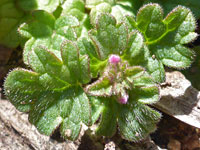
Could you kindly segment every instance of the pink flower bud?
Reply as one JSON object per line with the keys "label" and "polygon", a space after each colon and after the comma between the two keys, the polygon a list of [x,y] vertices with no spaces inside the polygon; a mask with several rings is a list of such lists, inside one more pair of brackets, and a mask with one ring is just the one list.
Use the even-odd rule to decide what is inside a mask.
{"label": "pink flower bud", "polygon": [[111,55],[109,58],[109,62],[112,64],[118,64],[121,60],[121,58],[117,55]]}
{"label": "pink flower bud", "polygon": [[128,101],[129,95],[128,94],[124,95],[124,96],[119,98],[119,103],[124,104],[126,104]]}

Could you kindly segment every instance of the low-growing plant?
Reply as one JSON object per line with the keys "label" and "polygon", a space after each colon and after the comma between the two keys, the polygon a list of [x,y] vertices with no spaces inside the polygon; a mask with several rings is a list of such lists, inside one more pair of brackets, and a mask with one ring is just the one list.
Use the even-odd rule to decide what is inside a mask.
{"label": "low-growing plant", "polygon": [[4,84],[5,93],[10,101],[20,111],[29,113],[29,121],[36,126],[39,131],[44,134],[51,135],[58,127],[64,139],[77,140],[82,124],[90,126],[98,121],[97,134],[110,137],[114,135],[118,127],[120,133],[123,138],[131,141],[138,141],[144,138],[156,129],[156,123],[161,119],[161,114],[149,106],[157,102],[160,98],[159,89],[159,84],[165,81],[165,72],[164,65],[179,69],[183,69],[189,67],[193,61],[194,57],[194,52],[185,45],[196,39],[197,33],[194,32],[196,27],[196,21],[191,11],[182,5],[175,8],[164,18],[162,9],[160,5],[153,3],[147,4],[140,8],[136,15],[136,11],[144,2],[126,0],[122,1],[110,0],[69,0],[56,2],[56,8],[39,5],[32,7],[33,3],[29,6],[29,2],[22,0],[18,0],[21,9],[28,12],[32,10],[32,14],[19,26],[18,31],[21,36],[23,48],[23,57],[24,63],[30,68],[26,69],[18,68],[10,72],[7,77]]}

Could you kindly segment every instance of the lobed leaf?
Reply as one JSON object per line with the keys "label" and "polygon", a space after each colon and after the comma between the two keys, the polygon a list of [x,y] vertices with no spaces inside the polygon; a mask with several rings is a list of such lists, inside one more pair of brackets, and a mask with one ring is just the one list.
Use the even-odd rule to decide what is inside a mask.
{"label": "lobed leaf", "polygon": [[132,67],[127,67],[125,71],[124,72],[125,77],[126,75],[127,80],[131,82],[132,84],[135,78],[136,79],[142,77],[145,73],[145,72],[144,68],[143,68],[139,66],[136,66]]}
{"label": "lobed leaf", "polygon": [[51,135],[56,129],[60,127],[60,131],[62,135],[65,139],[75,140],[78,137],[82,123],[89,125],[91,116],[90,115],[90,111],[91,111],[88,97],[84,92],[82,88],[78,85],[71,86],[57,77],[47,73],[42,74],[21,69],[16,69],[9,74],[4,84],[5,89],[5,93],[18,110],[26,112],[29,112],[29,119],[31,123],[35,125],[40,132],[47,135]]}
{"label": "lobed leaf", "polygon": [[93,124],[98,120],[101,113],[102,113],[104,106],[102,104],[102,100],[98,98],[93,96],[89,96],[91,107],[91,124]]}
{"label": "lobed leaf", "polygon": [[123,19],[125,15],[129,15],[135,17],[136,10],[136,6],[134,2],[130,0],[120,1],[109,0],[105,0],[93,1],[87,0],[86,3],[86,7],[90,9],[91,9],[90,16],[90,21],[93,26],[95,26],[98,16],[102,14],[103,13],[109,13],[114,16],[117,21],[117,23],[119,23],[123,22]]}
{"label": "lobed leaf", "polygon": [[74,140],[78,137],[80,130],[81,126],[81,122],[83,122],[88,125],[90,122],[90,107],[88,98],[80,87],[72,87],[66,90],[65,90],[61,93],[57,93],[45,92],[38,100],[34,105],[31,112],[30,113],[29,118],[30,122],[34,124],[42,134],[51,135],[55,130],[57,128],[61,125],[60,129],[61,135],[66,139]]}
{"label": "lobed leaf", "polygon": [[122,137],[128,140],[134,141],[138,141],[146,137],[149,133],[153,132],[156,128],[156,124],[159,120],[161,116],[158,112],[153,110],[144,104],[151,104],[156,103],[159,99],[159,89],[152,78],[142,67],[136,66],[131,66],[126,62],[121,59],[118,63],[114,64],[108,64],[104,70],[104,72],[97,81],[87,86],[85,90],[89,95],[96,96],[91,98],[92,108],[92,115],[95,122],[100,116],[100,121],[96,132],[100,135],[111,137],[116,133],[116,127],[118,124]]}
{"label": "lobed leaf", "polygon": [[158,0],[147,0],[143,3],[150,3],[148,2],[156,3],[160,4],[164,9],[165,10],[165,14],[169,13],[173,8],[179,5],[180,5],[190,8],[197,18],[199,18],[200,16],[199,8],[200,6],[200,2],[195,0],[180,0],[182,1],[176,0],[170,0],[166,1]]}
{"label": "lobed leaf", "polygon": [[116,0],[86,0],[86,7],[91,8],[92,8],[99,4],[103,2],[105,2],[112,5],[116,3]]}
{"label": "lobed leaf", "polygon": [[112,94],[112,86],[110,80],[107,76],[104,76],[102,77],[97,81],[93,83],[86,88],[86,90],[90,95],[97,96],[102,96],[106,97],[107,96],[111,96]]}
{"label": "lobed leaf", "polygon": [[100,59],[103,60],[105,60],[108,56],[110,54],[120,54],[125,49],[127,42],[127,30],[125,25],[123,24],[116,25],[116,21],[111,15],[107,14],[104,14],[100,15],[97,21],[96,28],[96,30],[91,30],[89,34],[90,34],[90,37],[94,43],[95,47],[96,45],[96,50]]}
{"label": "lobed leaf", "polygon": [[54,54],[43,47],[36,47],[29,55],[29,64],[33,70],[37,72],[42,74],[47,73],[53,75],[59,75],[61,71],[62,64],[61,60],[58,59]]}
{"label": "lobed leaf", "polygon": [[126,106],[126,105],[120,108],[118,123],[120,132],[123,138],[130,141],[135,141],[135,142],[145,138],[148,135],[156,129],[156,124],[159,120],[161,116],[158,112],[152,109],[147,106],[139,104],[137,104],[133,107],[130,107]]}
{"label": "lobed leaf", "polygon": [[41,10],[37,11],[34,11],[33,14],[32,21],[28,23],[28,22],[21,25],[19,29],[19,33],[23,36],[29,39],[25,44],[24,49],[23,57],[25,65],[26,64],[28,64],[28,56],[30,51],[35,48],[41,45],[47,48],[52,52],[58,57],[61,58],[59,50],[60,52],[61,43],[65,40],[76,40],[77,38],[74,28],[78,26],[79,24],[78,20],[75,17],[71,16],[61,16],[60,18],[56,19],[53,15]]}
{"label": "lobed leaf", "polygon": [[111,137],[116,133],[117,121],[117,107],[115,103],[114,104],[112,99],[106,99],[104,103],[105,106],[104,107],[102,111],[102,114],[100,122],[96,131],[97,134],[99,135],[108,136],[106,137]]}
{"label": "lobed leaf", "polygon": [[144,48],[146,60],[146,65],[144,65],[154,78],[155,81],[159,82],[163,82],[165,78],[164,77],[164,70],[163,65],[179,69],[185,68],[190,66],[193,61],[194,57],[194,53],[188,48],[183,44],[187,44],[192,41],[197,37],[197,34],[194,32],[196,27],[196,23],[192,13],[190,10],[182,6],[179,6],[170,12],[164,20],[163,15],[162,8],[157,4],[149,4],[142,7],[138,12],[136,20],[130,17],[125,18],[128,26],[129,26],[129,30],[133,30],[138,29],[143,35],[145,39],[145,44],[148,46]]}
{"label": "lobed leaf", "polygon": [[90,20],[88,14],[86,13],[85,6],[85,2],[82,0],[66,0],[64,4],[62,6],[63,12],[62,10],[61,16],[70,15],[71,15],[77,18],[80,24],[80,25],[76,30],[78,37],[88,37],[88,30],[92,29],[91,28]]}
{"label": "lobed leaf", "polygon": [[14,104],[17,109],[24,112],[28,112],[30,109],[31,103],[34,102],[37,97],[42,91],[41,92],[41,87],[42,87],[39,82],[39,74],[36,73],[28,70],[18,68],[9,73],[4,84],[5,93],[8,97],[10,101]]}
{"label": "lobed leaf", "polygon": [[63,43],[61,53],[62,53],[61,55],[64,65],[66,65],[68,68],[70,72],[71,76],[72,79],[77,80],[84,84],[89,82],[91,77],[90,76],[90,68],[89,59],[87,55],[84,55],[80,57],[80,53],[78,47],[73,43],[69,41],[65,41],[67,42]]}

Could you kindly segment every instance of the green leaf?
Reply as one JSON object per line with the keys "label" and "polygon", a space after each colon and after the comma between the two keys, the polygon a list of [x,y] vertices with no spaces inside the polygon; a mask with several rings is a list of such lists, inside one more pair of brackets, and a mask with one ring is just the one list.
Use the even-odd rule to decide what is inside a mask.
{"label": "green leaf", "polygon": [[156,103],[160,98],[159,96],[160,92],[159,94],[159,90],[158,86],[154,85],[155,86],[150,86],[138,88],[133,89],[134,92],[132,92],[137,94],[133,94],[134,99],[137,99],[137,101],[143,104],[151,104]]}
{"label": "green leaf", "polygon": [[15,48],[15,47],[19,46],[20,42],[20,38],[17,31],[18,26],[22,23],[25,16],[24,12],[16,7],[15,2],[14,0],[10,0],[8,1],[4,1],[0,2],[0,44],[4,45],[11,48]]}
{"label": "green leaf", "polygon": [[62,57],[63,63],[67,66],[68,66],[69,69],[72,74],[72,77],[76,78],[77,77],[75,76],[80,74],[79,58],[79,51],[75,44],[70,41],[65,41],[67,42],[63,43],[62,48]]}
{"label": "green leaf", "polygon": [[158,59],[159,58],[161,60],[164,65],[171,67],[180,69],[185,68],[190,66],[194,59],[194,52],[188,48],[184,46],[180,45],[177,45],[173,47],[163,46],[163,47],[162,51],[165,51],[163,52],[161,52],[160,49],[154,49],[156,50],[155,53]]}
{"label": "green leaf", "polygon": [[148,46],[144,49],[146,60],[146,65],[144,65],[153,77],[155,81],[160,82],[164,82],[164,70],[163,65],[179,69],[186,68],[190,66],[193,61],[194,57],[194,53],[188,48],[184,45],[196,39],[197,35],[195,32],[196,24],[195,18],[190,10],[182,6],[178,6],[169,13],[165,19],[163,19],[163,13],[161,7],[157,4],[149,4],[142,7],[139,11],[135,21],[133,18],[129,17],[126,18],[126,23],[129,27],[129,31],[130,30],[138,29],[143,35],[145,39],[146,46]]}
{"label": "green leaf", "polygon": [[127,42],[128,35],[126,27],[124,24],[120,24],[116,25],[116,20],[111,15],[107,14],[104,14],[100,15],[97,21],[96,28],[96,30],[91,30],[89,34],[90,36],[90,37],[94,43],[95,47],[96,45],[96,50],[100,59],[103,60],[105,60],[108,56],[110,54],[118,54],[122,53],[126,46]]}
{"label": "green leaf", "polygon": [[57,77],[52,75],[50,75],[47,73],[44,74],[39,77],[39,81],[43,88],[45,88],[47,90],[61,91],[66,88],[70,87],[70,84],[67,83],[61,80]]}
{"label": "green leaf", "polygon": [[65,0],[65,2],[62,6],[65,10],[63,11],[68,12],[69,12],[73,9],[77,9],[81,11],[82,12],[86,11],[85,10],[85,4],[83,0]]}
{"label": "green leaf", "polygon": [[114,16],[117,21],[117,23],[119,23],[123,22],[124,18],[127,15],[131,15],[129,16],[135,17],[135,13],[136,11],[135,6],[133,2],[134,1],[129,0],[119,1],[115,1],[109,0],[107,1],[103,0],[105,1],[100,0],[102,1],[86,1],[86,7],[91,8],[90,17],[90,21],[93,26],[95,26],[96,22],[97,19],[100,14],[101,16],[101,13],[109,13]]}
{"label": "green leaf", "polygon": [[47,135],[51,135],[56,129],[60,127],[60,132],[64,138],[74,140],[78,137],[82,123],[89,125],[91,121],[91,110],[88,97],[87,96],[79,85],[72,86],[58,78],[58,74],[53,76],[49,75],[48,73],[42,74],[22,69],[16,69],[9,74],[4,84],[5,93],[18,110],[26,112],[29,112],[29,119],[31,123],[35,125],[40,132]]}
{"label": "green leaf", "polygon": [[96,24],[97,17],[102,13],[110,13],[112,9],[111,5],[107,3],[100,3],[100,4],[93,8],[90,13],[90,21],[93,26],[97,25]]}
{"label": "green leaf", "polygon": [[128,47],[127,55],[130,55],[132,59],[133,58],[134,58],[138,56],[141,52],[141,50],[143,46],[143,36],[139,33],[136,31],[134,31],[129,34]]}
{"label": "green leaf", "polygon": [[156,129],[156,124],[159,120],[161,116],[158,112],[152,109],[147,106],[139,104],[137,104],[132,107],[124,106],[120,108],[118,123],[120,132],[123,138],[130,141],[134,141],[136,142],[144,138]]}
{"label": "green leaf", "polygon": [[55,25],[55,29],[58,29],[66,26],[75,27],[79,26],[79,22],[78,21],[75,17],[71,16],[61,16],[61,17],[57,19]]}
{"label": "green leaf", "polygon": [[93,44],[92,43],[92,42],[85,38],[79,38],[78,41],[78,45],[80,52],[81,55],[88,55],[90,59],[90,67],[91,75],[94,79],[95,78],[97,77],[99,72],[104,68],[107,63],[107,61],[102,61],[98,59],[98,55]]}
{"label": "green leaf", "polygon": [[39,83],[39,74],[36,73],[28,70],[18,68],[9,73],[4,83],[5,93],[13,104],[14,104],[17,109],[24,112],[28,112],[30,110],[30,106],[32,102],[34,102],[37,96],[42,92],[41,89],[42,86]]}
{"label": "green leaf", "polygon": [[28,56],[30,51],[35,48],[39,46],[43,46],[47,48],[52,52],[59,58],[61,58],[59,50],[60,52],[61,43],[66,40],[76,40],[77,37],[74,28],[78,26],[79,24],[78,20],[75,17],[71,16],[61,16],[60,18],[56,19],[53,15],[46,12],[42,10],[37,10],[39,11],[34,11],[33,14],[32,20],[28,22],[21,25],[19,29],[19,33],[23,36],[29,39],[25,44],[24,49],[23,57],[25,65],[26,64],[28,64]]}
{"label": "green leaf", "polygon": [[146,0],[145,3],[147,3],[151,2],[160,4],[164,9],[165,11],[166,16],[168,12],[169,13],[173,8],[178,6],[179,5],[180,5],[190,8],[193,13],[194,13],[197,18],[197,20],[200,16],[199,8],[200,6],[200,1],[192,0],[167,0],[168,1],[164,0]]}
{"label": "green leaf", "polygon": [[83,55],[85,56],[80,57],[79,62],[80,60],[80,69],[81,77],[80,81],[84,84],[85,82],[85,84],[89,82],[91,80],[90,69],[90,62],[89,64],[90,61],[88,56],[87,55]]}
{"label": "green leaf", "polygon": [[109,4],[112,5],[116,3],[116,0],[86,0],[86,7],[88,8],[92,8],[99,4],[104,2]]}
{"label": "green leaf", "polygon": [[54,94],[53,94],[50,92],[46,91],[39,97],[32,107],[32,108],[29,114],[29,121],[36,126],[40,133],[47,135],[51,135],[55,129],[57,129],[63,120],[64,119],[60,116],[58,107],[56,105],[56,101],[54,100],[58,98],[58,95]]}
{"label": "green leaf", "polygon": [[140,9],[137,15],[136,22],[137,22],[137,26],[139,29],[144,35],[146,40],[149,41],[155,40],[161,36],[163,35],[166,30],[166,27],[162,20],[163,19],[163,15],[162,8],[157,4],[148,4],[150,5],[146,5]]}
{"label": "green leaf", "polygon": [[[70,106],[71,108],[70,114],[68,115],[68,119],[65,119],[61,126],[61,135],[65,138],[69,138],[67,139],[73,140],[77,139],[78,136],[80,131],[81,123],[82,122],[89,126],[90,122],[91,112],[89,101],[89,100],[86,95],[82,89],[75,89],[77,90],[76,92],[73,88],[72,91],[69,91],[69,96],[71,93],[72,97],[73,95],[77,95],[77,96],[73,98],[72,105]],[[63,97],[63,99],[68,99],[68,95],[66,93],[66,97]],[[65,110],[64,108],[63,113]]]}
{"label": "green leaf", "polygon": [[102,104],[102,100],[96,97],[92,96],[90,96],[89,99],[90,99],[91,109],[91,121],[92,119],[91,124],[94,124],[99,118],[101,113],[102,113],[104,106]]}
{"label": "green leaf", "polygon": [[150,86],[154,86],[155,84],[155,82],[152,77],[148,75],[149,74],[145,72],[142,77],[141,75],[139,78],[135,78],[133,81],[135,87],[141,87]]}
{"label": "green leaf", "polygon": [[132,65],[141,65],[145,63],[144,48],[143,37],[137,30],[133,30],[135,31],[132,31],[129,35],[127,47],[125,52],[124,53],[123,58],[124,60],[128,60],[128,62]]}
{"label": "green leaf", "polygon": [[18,7],[24,11],[42,10],[43,10],[47,11],[51,13],[56,10],[56,9],[59,5],[59,0],[44,0],[46,1],[38,0],[17,0],[16,2]]}
{"label": "green leaf", "polygon": [[46,92],[42,94],[38,100],[34,105],[30,113],[29,118],[30,122],[34,124],[42,134],[50,135],[56,130],[54,129],[58,128],[61,124],[60,131],[62,135],[65,139],[75,140],[78,136],[80,131],[81,126],[81,122],[83,122],[88,125],[90,122],[90,107],[88,98],[80,87],[72,87],[60,93],[56,93]]}
{"label": "green leaf", "polygon": [[130,97],[130,103],[134,103],[135,104],[136,102],[144,104],[149,104],[156,103],[160,98],[160,93],[158,85],[155,84],[155,82],[150,75],[149,75],[145,72],[140,76],[136,78],[133,78],[133,82],[132,80],[133,85],[132,92],[131,90]]}
{"label": "green leaf", "polygon": [[104,103],[105,106],[104,107],[102,111],[102,114],[101,119],[96,132],[98,135],[102,135],[104,136],[111,137],[116,133],[117,121],[117,106],[114,100],[114,104],[112,99],[111,99],[106,99]]}
{"label": "green leaf", "polygon": [[80,23],[80,25],[76,30],[78,37],[88,37],[88,30],[91,29],[91,26],[89,17],[85,9],[85,4],[83,0],[66,0],[64,4],[63,3],[62,8],[63,10],[61,14],[62,16],[71,15],[77,18]]}
{"label": "green leaf", "polygon": [[154,56],[150,57],[149,56],[148,60],[147,64],[146,64],[148,72],[149,72],[156,82],[165,81],[165,72],[164,67],[161,61],[158,60],[154,58],[151,58]]}
{"label": "green leaf", "polygon": [[111,96],[112,94],[112,86],[110,82],[110,80],[108,76],[102,76],[100,79],[90,85],[86,88],[87,93],[91,94],[89,95],[98,96]]}
{"label": "green leaf", "polygon": [[57,58],[53,53],[42,47],[36,47],[29,56],[29,64],[32,68],[35,71],[42,74],[44,73],[48,73],[54,75],[59,75],[61,71],[62,63],[62,61]]}
{"label": "green leaf", "polygon": [[61,52],[62,58],[64,65],[66,65],[69,69],[71,76],[74,80],[80,80],[78,81],[84,84],[89,82],[91,77],[90,76],[90,68],[89,59],[87,55],[85,55],[80,57],[79,49],[78,49],[77,45],[72,42],[68,41],[65,41],[62,46],[62,50]]}
{"label": "green leaf", "polygon": [[91,58],[90,59],[94,58],[98,58],[98,56],[95,50],[94,46],[91,41],[91,40],[88,39],[84,37],[83,38],[79,38],[77,42],[78,45],[77,45],[80,51],[80,54],[83,55],[87,55]]}
{"label": "green leaf", "polygon": [[136,66],[132,67],[127,67],[125,71],[124,70],[124,74],[130,82],[133,82],[134,79],[139,78],[144,75],[145,71],[144,68],[143,68],[139,66]]}

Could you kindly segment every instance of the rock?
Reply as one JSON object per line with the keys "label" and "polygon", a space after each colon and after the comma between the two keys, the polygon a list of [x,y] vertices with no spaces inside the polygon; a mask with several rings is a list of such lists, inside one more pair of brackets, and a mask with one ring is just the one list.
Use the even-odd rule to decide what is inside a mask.
{"label": "rock", "polygon": [[16,110],[14,106],[9,102],[5,100],[0,100],[0,149],[3,150],[21,150],[19,149],[34,150],[77,150],[78,147],[80,143],[76,144],[70,141],[68,141],[60,143],[54,140],[50,139],[50,137],[40,134],[34,126],[29,123],[28,119],[28,115],[20,112]]}
{"label": "rock", "polygon": [[194,88],[192,86],[189,80],[186,79],[183,74],[177,71],[173,71],[175,72],[166,72],[166,81],[165,83],[161,85],[160,90],[161,98],[159,102],[154,105],[156,108],[168,114],[169,115],[174,117],[188,124],[197,128],[200,128],[200,92]]}

